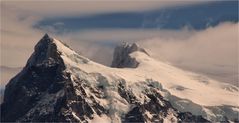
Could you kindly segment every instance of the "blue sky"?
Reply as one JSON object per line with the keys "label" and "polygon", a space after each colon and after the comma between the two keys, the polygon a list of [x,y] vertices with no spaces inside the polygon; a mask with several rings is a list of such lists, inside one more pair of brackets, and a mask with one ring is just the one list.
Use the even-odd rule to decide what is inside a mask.
{"label": "blue sky", "polygon": [[228,21],[231,22],[238,22],[238,1],[217,1],[215,2],[210,2],[191,5],[176,6],[164,8],[158,8],[160,9],[154,8],[153,10],[130,12],[124,12],[104,13],[92,15],[81,16],[65,17],[51,18],[47,18],[38,22],[34,27],[40,29],[47,30],[47,27],[52,27],[58,33],[87,30],[94,29],[159,29],[163,29],[178,30],[186,27],[190,29],[194,29],[199,30],[205,29],[211,26],[215,26],[220,23]]}

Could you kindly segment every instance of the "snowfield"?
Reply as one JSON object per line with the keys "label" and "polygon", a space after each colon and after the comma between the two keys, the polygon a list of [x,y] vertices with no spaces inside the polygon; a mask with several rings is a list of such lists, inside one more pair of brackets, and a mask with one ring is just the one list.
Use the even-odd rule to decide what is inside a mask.
{"label": "snowfield", "polygon": [[[56,39],[54,41],[57,45],[58,50],[61,52],[61,56],[68,67],[67,71],[71,71],[73,73],[80,73],[74,76],[82,76],[79,71],[83,71],[89,74],[93,74],[100,73],[100,75],[105,77],[108,81],[108,83],[100,83],[107,85],[109,89],[109,98],[115,103],[109,102],[106,100],[99,100],[102,105],[109,106],[112,110],[115,120],[119,120],[118,115],[120,115],[119,112],[127,112],[130,108],[124,100],[123,101],[115,91],[114,84],[115,81],[124,80],[127,87],[133,90],[132,92],[143,102],[148,99],[141,95],[145,84],[151,83],[161,88],[159,91],[164,95],[164,98],[171,102],[174,107],[180,111],[187,111],[191,112],[196,115],[201,115],[206,118],[213,121],[217,121],[221,119],[225,116],[232,120],[238,118],[239,108],[239,88],[235,86],[213,80],[204,76],[182,70],[175,67],[167,63],[155,60],[143,52],[137,51],[130,54],[130,57],[134,59],[139,63],[138,67],[134,68],[113,68],[102,65],[92,61],[76,53],[70,49],[64,46],[61,42]],[[94,76],[90,79],[96,80],[98,76]],[[102,119],[106,120],[106,117],[102,117]],[[93,84],[100,84],[98,83],[90,83]],[[91,122],[97,121],[96,119]]]}

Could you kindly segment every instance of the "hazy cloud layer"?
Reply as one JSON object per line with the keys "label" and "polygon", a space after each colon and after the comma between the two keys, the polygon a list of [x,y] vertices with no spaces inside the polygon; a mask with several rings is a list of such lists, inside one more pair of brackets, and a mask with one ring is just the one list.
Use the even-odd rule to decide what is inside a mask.
{"label": "hazy cloud layer", "polygon": [[57,35],[58,38],[62,40],[68,44],[75,50],[83,54],[93,60],[98,62],[109,66],[110,65],[112,60],[114,47],[118,45],[123,42],[137,42],[143,40],[150,39],[156,37],[160,37],[164,39],[173,38],[182,39],[180,40],[186,39],[191,35],[195,33],[195,31],[188,31],[187,29],[183,30],[175,31],[165,30],[143,29],[145,30],[129,29],[106,29],[104,30],[94,30],[82,31],[78,32],[66,33],[59,35]]}
{"label": "hazy cloud layer", "polygon": [[[185,29],[177,31],[163,30],[155,30],[151,29],[143,30],[130,29],[98,30],[86,30],[82,32],[75,32],[60,34],[62,35],[51,33],[50,35],[62,40],[76,50],[80,52],[84,55],[98,62],[109,65],[112,59],[113,47],[122,41],[138,42],[149,50],[153,57],[170,62],[176,66],[196,72],[203,73],[211,77],[224,81],[236,82],[238,74],[237,67],[238,69],[238,24],[226,23],[213,28],[209,28],[199,32]],[[94,4],[97,2],[81,3],[76,4],[73,2],[59,2],[53,5],[47,2],[20,2],[2,2],[1,7],[1,66],[19,67],[23,67],[34,49],[34,45],[38,42],[45,32],[33,28],[33,25],[40,20],[54,15],[54,17],[61,16],[72,16],[76,14],[82,15],[116,11],[134,11],[151,9],[157,7],[165,7],[178,4],[185,4],[188,2],[177,3],[179,2],[161,3],[147,2],[143,1],[136,4],[132,1],[131,3],[124,1],[125,3],[119,6],[119,1],[107,3],[103,2],[99,4]],[[54,26],[60,26],[63,24],[59,22]],[[108,4],[106,8],[105,4]]]}
{"label": "hazy cloud layer", "polygon": [[1,84],[0,89],[6,85],[9,80],[13,77],[19,72],[21,71],[21,68],[13,68],[2,66],[0,66],[0,72],[1,70],[0,79],[0,83],[1,81],[0,86]]}
{"label": "hazy cloud layer", "polygon": [[149,1],[142,0],[138,1],[132,0],[100,0],[78,1],[73,0],[69,1],[58,1],[56,2],[55,0],[49,1],[17,1],[13,0],[15,1],[3,1],[1,2],[3,7],[6,6],[6,7],[20,11],[22,11],[25,16],[33,15],[33,13],[37,16],[45,17],[70,16],[78,16],[83,15],[98,14],[102,13],[119,12],[126,12],[143,11],[162,8],[166,7],[184,5],[196,4],[206,2],[201,0],[188,1],[188,0],[183,1],[179,1],[171,0],[163,1],[147,0]]}
{"label": "hazy cloud layer", "polygon": [[2,3],[1,6],[1,43],[0,41],[1,49],[1,65],[5,66],[16,67],[22,66],[25,65],[27,59],[30,55],[33,50],[34,46],[38,40],[42,37],[43,33],[40,31],[33,28],[32,29],[32,25],[37,21],[39,17],[33,16],[24,17],[21,12],[22,11],[17,11],[10,8],[8,8],[2,7]]}
{"label": "hazy cloud layer", "polygon": [[[142,1],[138,2],[134,1],[120,1],[114,0],[116,1],[72,1],[68,2],[42,1],[1,1],[1,65],[5,66],[16,67],[20,67],[25,65],[27,59],[33,51],[34,46],[39,39],[46,33],[41,30],[33,28],[36,23],[41,20],[48,17],[55,17],[74,16],[94,14],[111,12],[124,11],[140,11],[163,7],[166,7],[178,5],[197,4],[202,2],[200,1],[191,2],[185,1],[149,1],[151,2]],[[94,33],[92,34],[85,32],[80,35],[82,40],[76,42],[82,45],[76,45],[79,46],[76,50],[83,49],[88,49],[87,46],[92,47],[92,52],[99,48],[93,48],[96,44],[91,43],[92,38],[88,40],[87,38],[92,37],[99,37],[103,38],[103,36],[107,38],[112,34],[107,34],[110,30],[107,31],[100,34],[96,34],[100,31],[88,31]],[[72,34],[67,34],[65,35],[71,38],[66,38],[61,35],[54,35],[54,28],[49,27],[47,32],[52,32],[49,34],[63,39],[72,39],[75,40],[71,42],[77,41],[76,40],[73,39],[77,36],[72,36]],[[122,30],[119,32],[126,34],[127,30]],[[59,23],[52,26],[59,26],[63,24],[59,22]],[[120,34],[116,37],[122,37],[121,41],[125,39]],[[91,36],[95,34],[101,36]],[[64,41],[68,44],[68,40]],[[134,37],[129,35],[127,36]],[[75,39],[79,39],[78,37]]]}
{"label": "hazy cloud layer", "polygon": [[238,84],[238,52],[239,32],[238,30],[239,24],[225,23],[213,28],[209,28],[205,30],[194,33],[193,35],[186,39],[180,39],[174,38],[168,39],[156,38],[140,42],[143,46],[147,48],[155,58],[168,61],[175,65],[180,67],[186,69],[198,72],[223,81],[229,82],[234,84]]}
{"label": "hazy cloud layer", "polygon": [[[110,65],[113,53],[113,46],[118,44],[123,41],[132,42],[138,42],[141,46],[146,48],[154,58],[172,63],[172,64],[184,69],[200,73],[218,80],[231,83],[237,85],[238,83],[238,44],[239,34],[238,30],[239,24],[237,23],[223,23],[218,26],[209,28],[201,31],[189,30],[186,29],[178,31],[162,30],[133,30],[135,29],[127,30],[114,30],[92,31],[78,32],[63,35],[61,38],[70,41],[69,44],[75,49],[82,52],[85,55],[98,62],[108,65]],[[104,45],[99,45],[103,43]]]}

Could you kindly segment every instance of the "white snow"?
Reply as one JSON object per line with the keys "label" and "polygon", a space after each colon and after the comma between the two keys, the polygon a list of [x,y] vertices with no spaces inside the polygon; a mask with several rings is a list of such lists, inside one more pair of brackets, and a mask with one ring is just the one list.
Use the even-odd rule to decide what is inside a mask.
{"label": "white snow", "polygon": [[[78,66],[84,71],[90,73],[97,72],[102,74],[106,77],[110,79],[115,80],[115,78],[110,77],[112,76],[122,78],[132,83],[141,81],[145,81],[146,79],[151,78],[161,83],[165,89],[169,91],[171,94],[184,99],[188,99],[200,105],[209,106],[230,105],[235,106],[239,106],[239,100],[238,102],[239,95],[238,91],[234,92],[224,89],[224,84],[211,79],[207,80],[208,84],[200,82],[200,80],[196,80],[191,76],[200,76],[193,73],[188,72],[184,71],[165,63],[157,61],[140,52],[136,52],[131,55],[136,58],[140,63],[139,67],[134,69],[135,68],[124,68],[120,69],[116,68],[111,68],[95,63],[87,64],[79,64]],[[67,62],[72,65],[73,64],[66,59],[66,63]],[[229,87],[233,85],[228,85]],[[178,88],[183,88],[181,89],[176,89]],[[234,88],[238,88],[236,87],[233,86]]]}
{"label": "white snow", "polygon": [[[141,64],[136,68],[111,68],[94,62],[84,57],[79,55],[70,49],[66,47],[61,43],[55,39],[54,39],[59,49],[62,53],[62,57],[66,65],[75,67],[89,74],[94,73],[99,73],[103,76],[106,77],[109,82],[109,90],[111,101],[114,102],[114,108],[118,108],[115,110],[122,110],[124,113],[128,108],[121,99],[114,91],[118,91],[113,87],[116,81],[123,79],[126,81],[127,86],[132,87],[133,91],[142,102],[146,99],[140,94],[142,86],[136,84],[147,81],[145,80],[152,79],[164,89],[170,94],[166,94],[165,98],[172,102],[176,102],[173,105],[179,110],[188,111],[208,117],[217,117],[210,108],[205,107],[216,106],[220,109],[220,106],[234,106],[233,111],[238,112],[239,100],[239,88],[235,86],[228,84],[223,83],[197,74],[185,71],[177,68],[173,66],[168,63],[161,62],[156,60],[141,52],[134,52],[129,55],[134,58]],[[77,63],[72,56],[75,54],[77,57]],[[105,104],[107,102],[101,102]]]}
{"label": "white snow", "polygon": [[73,117],[79,121],[81,121],[79,117],[77,116],[75,112],[72,112]]}

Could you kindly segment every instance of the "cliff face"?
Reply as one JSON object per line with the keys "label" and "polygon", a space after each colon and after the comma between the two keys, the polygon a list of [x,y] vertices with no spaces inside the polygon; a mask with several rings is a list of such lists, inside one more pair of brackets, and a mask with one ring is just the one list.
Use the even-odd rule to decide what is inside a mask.
{"label": "cliff face", "polygon": [[35,52],[32,54],[23,70],[13,78],[10,81],[7,85],[5,90],[3,103],[1,106],[1,121],[15,121],[23,116],[30,110],[35,107],[42,98],[46,93],[55,93],[64,88],[64,85],[69,79],[66,73],[64,72],[65,68],[63,61],[60,56],[60,52],[57,51],[56,47],[57,47],[52,38],[47,35],[45,35],[39,42],[35,47]]}
{"label": "cliff face", "polygon": [[135,68],[137,67],[139,63],[133,58],[129,55],[132,53],[137,51],[142,52],[148,55],[148,54],[144,49],[139,47],[136,43],[131,44],[123,43],[123,44],[116,47],[114,51],[114,54],[112,63],[111,67],[120,68],[128,67],[131,68]]}
{"label": "cliff face", "polygon": [[[130,72],[126,70],[111,68],[95,63],[84,57],[78,54],[65,45],[60,41],[45,35],[38,43],[35,47],[34,53],[32,54],[23,70],[13,78],[10,81],[7,85],[5,91],[4,100],[1,106],[1,121],[5,122],[88,122],[94,121],[101,122],[210,122],[205,117],[176,109],[169,100],[165,98],[165,95],[170,95],[170,92],[163,87],[160,82],[154,79],[144,78],[141,80],[136,79],[132,80],[131,79],[136,71]],[[143,56],[148,56],[147,52],[135,44],[128,45],[124,44],[115,49],[114,59],[111,66],[119,68],[126,67],[136,68],[140,63],[131,53],[137,52]]]}

